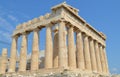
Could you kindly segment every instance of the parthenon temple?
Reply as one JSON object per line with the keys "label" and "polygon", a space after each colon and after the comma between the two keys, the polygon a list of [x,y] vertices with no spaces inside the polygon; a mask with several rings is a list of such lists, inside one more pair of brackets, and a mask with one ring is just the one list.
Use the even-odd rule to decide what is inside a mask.
{"label": "parthenon temple", "polygon": [[[3,49],[0,60],[0,74],[11,73],[19,72],[23,72],[27,71],[28,64],[27,63],[28,36],[32,31],[33,33],[32,50],[30,62],[30,71],[34,71],[44,69],[48,70],[51,69],[61,69],[76,70],[85,72],[96,73],[107,76],[109,73],[107,58],[106,53],[106,45],[105,40],[106,42],[106,36],[101,32],[99,32],[95,29],[82,18],[77,14],[79,10],[69,5],[64,2],[64,3],[59,4],[51,8],[51,13],[48,13],[43,16],[38,17],[28,21],[18,25],[13,33],[12,38],[11,51],[9,61],[8,60],[7,52],[8,52],[6,48]],[[39,40],[43,37],[39,37],[39,35],[40,31],[45,28],[46,29],[45,46],[44,54],[45,52],[44,61],[44,66],[43,68],[39,68],[39,66],[41,62],[39,62],[39,56],[42,54],[39,54],[39,49],[41,41]],[[22,38],[20,50],[20,55],[19,62],[17,58],[18,39],[21,35]],[[18,65],[16,64],[18,61]]]}

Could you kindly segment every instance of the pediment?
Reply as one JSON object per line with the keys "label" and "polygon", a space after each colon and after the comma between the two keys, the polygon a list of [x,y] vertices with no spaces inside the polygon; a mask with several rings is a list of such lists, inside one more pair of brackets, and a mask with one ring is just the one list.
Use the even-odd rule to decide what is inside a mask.
{"label": "pediment", "polygon": [[56,10],[63,7],[68,10],[76,14],[78,14],[78,12],[79,10],[67,4],[65,3],[67,2],[64,2],[60,4],[53,7],[52,6],[52,10]]}

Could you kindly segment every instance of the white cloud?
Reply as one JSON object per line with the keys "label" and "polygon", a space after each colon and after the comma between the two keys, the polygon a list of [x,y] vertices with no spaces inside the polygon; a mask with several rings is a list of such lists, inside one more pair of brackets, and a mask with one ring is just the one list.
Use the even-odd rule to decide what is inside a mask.
{"label": "white cloud", "polygon": [[[8,40],[10,40],[12,33],[15,28],[16,23],[18,23],[19,22],[17,18],[10,13],[10,11],[0,6],[0,36],[1,34],[0,39],[3,35],[3,37]],[[11,22],[11,20],[12,20],[12,21]],[[8,39],[8,38],[9,38],[10,39]],[[4,40],[4,39],[3,38],[3,40]]]}
{"label": "white cloud", "polygon": [[4,27],[5,29],[9,31],[14,30],[14,27],[9,23],[11,22],[9,22],[4,18],[0,17],[0,27]]}
{"label": "white cloud", "polygon": [[119,71],[119,69],[114,67],[114,68],[111,69],[111,73],[113,74],[117,74]]}
{"label": "white cloud", "polygon": [[8,15],[8,19],[9,18],[14,21],[17,22],[19,21],[16,17],[12,15]]}
{"label": "white cloud", "polygon": [[23,19],[27,19],[27,21],[30,17],[27,15],[23,13],[16,11],[12,11],[4,7],[3,8],[0,4],[0,43],[5,44],[6,44],[11,42],[11,38],[12,34],[15,29],[16,25],[24,21],[23,20]]}
{"label": "white cloud", "polygon": [[[1,31],[0,32],[0,36],[1,34],[0,39],[0,40],[8,40],[6,41],[11,42],[11,34],[7,32]],[[4,36],[4,39],[3,38]]]}
{"label": "white cloud", "polygon": [[9,42],[3,41],[0,40],[0,44],[11,45]]}
{"label": "white cloud", "polygon": [[112,71],[118,71],[118,69],[117,68],[113,68]]}

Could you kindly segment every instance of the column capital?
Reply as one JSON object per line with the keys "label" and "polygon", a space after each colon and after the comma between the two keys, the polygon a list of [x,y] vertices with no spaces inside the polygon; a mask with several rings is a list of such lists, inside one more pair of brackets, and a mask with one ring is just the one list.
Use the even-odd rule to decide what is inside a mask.
{"label": "column capital", "polygon": [[100,48],[103,48],[102,44],[99,44]]}
{"label": "column capital", "polygon": [[84,37],[88,37],[88,35],[84,32],[82,32]]}
{"label": "column capital", "polygon": [[99,43],[102,48],[105,48],[105,46],[100,43]]}
{"label": "column capital", "polygon": [[82,32],[81,30],[77,28],[75,31],[77,33],[81,33],[79,32],[83,33]]}
{"label": "column capital", "polygon": [[37,28],[36,28],[32,31],[37,32],[41,29]]}
{"label": "column capital", "polygon": [[95,41],[93,37],[89,36],[88,36],[90,41]]}
{"label": "column capital", "polygon": [[76,29],[76,34],[78,34],[82,32],[78,30],[77,31]]}
{"label": "column capital", "polygon": [[88,38],[89,36],[88,35],[83,33],[84,38]]}
{"label": "column capital", "polygon": [[68,28],[73,28],[75,26],[73,25],[69,22],[66,23],[66,24]]}
{"label": "column capital", "polygon": [[98,42],[98,46],[101,47],[102,45],[102,44]]}
{"label": "column capital", "polygon": [[100,43],[96,40],[94,40],[96,44],[97,42],[98,44]]}
{"label": "column capital", "polygon": [[104,49],[107,47],[103,45],[102,44],[103,48]]}
{"label": "column capital", "polygon": [[29,32],[23,32],[22,35],[23,37],[23,35],[28,36]]}
{"label": "column capital", "polygon": [[58,23],[60,21],[56,22],[58,21],[52,21],[49,23],[47,24],[52,24],[53,25]]}
{"label": "column capital", "polygon": [[16,40],[19,36],[18,35],[14,35],[13,37],[12,35],[12,38],[16,38]]}
{"label": "column capital", "polygon": [[68,22],[63,18],[62,18],[57,21],[59,22]]}
{"label": "column capital", "polygon": [[58,23],[66,23],[66,21],[64,20],[58,20]]}
{"label": "column capital", "polygon": [[57,32],[58,30],[58,26],[54,26],[54,30],[52,31]]}
{"label": "column capital", "polygon": [[46,24],[46,29],[48,27],[52,27],[54,25],[51,21],[50,23]]}
{"label": "column capital", "polygon": [[107,47],[95,39],[93,40],[98,43],[98,46],[102,45],[103,47]]}

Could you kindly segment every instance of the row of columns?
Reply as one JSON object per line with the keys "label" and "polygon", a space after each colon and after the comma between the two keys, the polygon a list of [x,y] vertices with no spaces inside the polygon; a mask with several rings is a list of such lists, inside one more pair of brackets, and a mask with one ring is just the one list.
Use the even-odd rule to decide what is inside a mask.
{"label": "row of columns", "polygon": [[[69,26],[68,31],[68,52],[67,50],[66,43],[66,39],[65,30],[66,24],[64,22],[60,22],[59,24],[59,28],[57,32],[56,30],[55,33],[54,42],[55,46],[53,50],[55,51],[53,51],[55,55],[54,55],[48,56],[47,55],[44,57],[48,57],[48,60],[44,60],[47,61],[49,61],[49,58],[52,58],[50,57],[53,56],[54,57],[53,62],[54,66],[53,67],[65,68],[69,68],[68,67],[73,69],[78,67],[79,68],[83,70],[87,70],[102,73],[100,72],[108,73],[108,67],[107,60],[105,52],[105,50],[104,46],[103,46],[93,39],[79,31],[78,33],[77,31],[77,38],[76,38],[77,40],[76,45],[77,51],[75,51],[74,44],[74,30],[73,26]],[[49,63],[51,64],[52,63],[52,59],[51,61],[47,63],[50,64]],[[52,66],[51,66],[49,65],[51,69],[52,68]],[[51,47],[52,49],[52,46],[50,42]],[[52,35],[48,36],[51,37],[51,36]],[[58,41],[55,40],[59,39],[58,40]],[[56,43],[57,41],[58,43],[58,44]],[[51,41],[53,40],[48,40]],[[83,38],[84,36],[84,40]],[[57,50],[58,48],[58,52]],[[77,61],[76,59],[77,57]],[[57,63],[58,61],[58,65]]]}
{"label": "row of columns", "polygon": [[[67,26],[65,22],[62,21],[58,23],[58,29],[55,29],[54,32],[54,39],[52,39],[52,28],[51,30],[52,24],[47,25],[46,28],[46,40],[45,57],[45,67],[46,69],[51,68],[67,68],[74,69],[78,68],[82,70],[86,70],[99,72],[103,72],[108,73],[108,66],[107,62],[106,53],[104,46],[103,46],[96,41],[85,34],[78,30],[76,33],[76,48],[75,50],[74,35],[74,27],[71,25]],[[39,62],[38,64],[39,58],[39,29],[36,29],[32,32],[34,32],[33,39],[32,55],[31,60],[31,70],[38,70],[38,68]],[[23,33],[22,36],[21,50],[20,55],[19,71],[26,71],[27,55],[27,33]],[[10,63],[8,71],[11,72],[15,72],[16,65],[16,61],[17,55],[16,56],[17,46],[17,41],[18,37],[16,35],[14,38],[13,36],[11,51]],[[68,28],[68,44],[67,46],[66,33],[66,25]]]}

